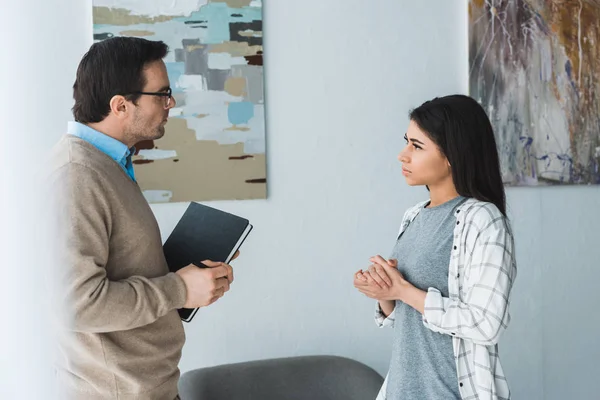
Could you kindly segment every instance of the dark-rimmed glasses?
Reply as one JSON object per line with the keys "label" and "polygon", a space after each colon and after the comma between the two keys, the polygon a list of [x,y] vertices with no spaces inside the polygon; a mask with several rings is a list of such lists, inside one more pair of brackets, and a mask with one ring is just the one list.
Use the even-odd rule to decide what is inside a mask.
{"label": "dark-rimmed glasses", "polygon": [[165,98],[164,103],[163,105],[165,109],[168,109],[171,104],[172,94],[172,90],[173,89],[169,88],[165,91],[161,92],[141,92],[143,91],[130,93],[132,95],[149,95],[154,96],[163,97]]}

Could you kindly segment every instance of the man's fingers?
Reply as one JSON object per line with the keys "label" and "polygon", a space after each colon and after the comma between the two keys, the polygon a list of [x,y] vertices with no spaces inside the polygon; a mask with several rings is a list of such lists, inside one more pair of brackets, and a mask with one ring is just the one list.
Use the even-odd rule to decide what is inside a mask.
{"label": "man's fingers", "polygon": [[225,277],[224,277],[216,280],[216,289],[217,291],[222,289],[223,291],[223,293],[229,291],[230,287],[230,284],[227,278]]}
{"label": "man's fingers", "polygon": [[227,276],[230,283],[234,281],[233,270],[231,266],[222,262],[214,262],[210,260],[206,260],[201,263],[212,269],[214,274],[213,275],[214,278],[220,278],[224,276]]}
{"label": "man's fingers", "polygon": [[233,269],[230,265],[224,264],[226,267],[228,271],[227,277],[229,281],[229,283],[232,283],[234,279],[234,276]]}
{"label": "man's fingers", "polygon": [[224,263],[219,262],[216,262],[211,260],[205,260],[201,262],[207,267],[212,268],[214,268],[219,266]]}
{"label": "man's fingers", "polygon": [[227,277],[230,283],[233,282],[233,271],[232,267],[226,264],[222,263],[219,264],[221,265],[211,268],[211,272],[214,279],[216,279],[220,278]]}

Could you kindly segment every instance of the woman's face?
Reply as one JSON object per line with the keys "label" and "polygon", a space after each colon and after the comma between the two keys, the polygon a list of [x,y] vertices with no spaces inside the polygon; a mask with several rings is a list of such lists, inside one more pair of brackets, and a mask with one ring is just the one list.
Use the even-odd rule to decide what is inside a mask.
{"label": "woman's face", "polygon": [[405,177],[407,184],[414,186],[422,185],[435,186],[452,178],[450,165],[447,159],[442,153],[438,147],[418,126],[414,121],[410,121],[405,137],[407,144],[399,154],[398,159],[402,164],[402,172]]}

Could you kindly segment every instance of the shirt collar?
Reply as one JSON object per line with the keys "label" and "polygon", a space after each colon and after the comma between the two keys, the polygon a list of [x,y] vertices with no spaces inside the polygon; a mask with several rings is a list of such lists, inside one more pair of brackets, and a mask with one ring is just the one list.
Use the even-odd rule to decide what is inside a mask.
{"label": "shirt collar", "polygon": [[68,124],[68,134],[78,137],[88,142],[107,155],[119,163],[125,165],[127,158],[134,153],[134,148],[129,149],[125,144],[84,124],[74,121],[70,121]]}

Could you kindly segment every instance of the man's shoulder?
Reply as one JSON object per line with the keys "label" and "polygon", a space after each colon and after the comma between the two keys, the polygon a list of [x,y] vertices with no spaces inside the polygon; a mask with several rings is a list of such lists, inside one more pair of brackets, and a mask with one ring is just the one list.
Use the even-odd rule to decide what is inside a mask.
{"label": "man's shoulder", "polygon": [[58,175],[66,173],[78,175],[82,174],[87,175],[93,175],[97,173],[109,175],[114,168],[113,162],[108,156],[101,152],[88,142],[75,136],[66,134],[53,147],[50,151],[47,163],[48,165],[48,171],[50,175]]}
{"label": "man's shoulder", "polygon": [[62,137],[52,148],[49,155],[49,162],[54,170],[59,169],[68,164],[76,164],[89,165],[96,158],[93,150],[93,146],[81,139],[77,137],[67,134]]}

